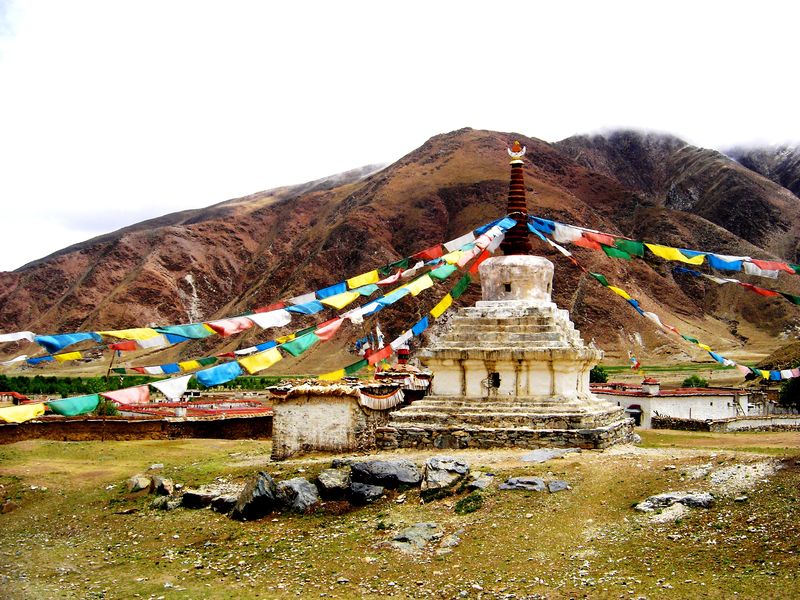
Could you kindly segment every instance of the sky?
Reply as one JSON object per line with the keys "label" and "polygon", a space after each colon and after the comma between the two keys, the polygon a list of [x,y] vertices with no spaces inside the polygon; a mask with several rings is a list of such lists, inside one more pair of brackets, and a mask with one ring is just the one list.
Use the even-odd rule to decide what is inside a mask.
{"label": "sky", "polygon": [[168,212],[200,207],[274,187],[304,182],[368,164],[394,162],[433,136],[464,127],[514,132],[554,142],[574,134],[629,128],[668,132],[702,147],[723,149],[736,145],[799,143],[800,119],[795,116],[800,80],[796,75],[796,28],[800,18],[800,4],[781,1],[614,1],[504,2],[431,0],[260,2],[188,0],[0,0],[0,201],[5,251],[0,254],[0,270],[10,270],[74,243]]}

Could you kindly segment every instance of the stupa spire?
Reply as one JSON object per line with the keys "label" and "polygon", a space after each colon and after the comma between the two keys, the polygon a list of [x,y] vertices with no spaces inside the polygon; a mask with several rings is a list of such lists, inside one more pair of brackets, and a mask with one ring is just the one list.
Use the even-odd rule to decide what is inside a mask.
{"label": "stupa spire", "polygon": [[523,172],[523,162],[522,158],[526,152],[526,147],[522,146],[519,141],[514,141],[513,146],[507,150],[510,157],[511,171],[507,207],[507,214],[516,220],[516,224],[507,232],[505,238],[500,247],[504,255],[526,255],[531,253],[531,247],[527,223],[528,215]]}

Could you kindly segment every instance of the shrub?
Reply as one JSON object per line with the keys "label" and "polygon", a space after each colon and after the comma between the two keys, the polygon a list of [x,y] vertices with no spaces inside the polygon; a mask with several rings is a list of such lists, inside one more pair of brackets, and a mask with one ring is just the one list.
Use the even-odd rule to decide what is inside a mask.
{"label": "shrub", "polygon": [[695,374],[687,378],[682,382],[682,386],[684,387],[703,388],[707,388],[709,384],[708,381],[702,378]]}
{"label": "shrub", "polygon": [[460,500],[455,504],[454,509],[457,514],[466,514],[474,512],[481,508],[483,505],[483,496],[476,490]]}
{"label": "shrub", "polygon": [[606,370],[600,365],[596,365],[591,369],[590,374],[590,383],[606,383],[608,380],[608,374]]}
{"label": "shrub", "polygon": [[111,400],[101,397],[99,402],[94,412],[95,415],[100,416],[115,416],[119,414],[119,411],[116,403]]}

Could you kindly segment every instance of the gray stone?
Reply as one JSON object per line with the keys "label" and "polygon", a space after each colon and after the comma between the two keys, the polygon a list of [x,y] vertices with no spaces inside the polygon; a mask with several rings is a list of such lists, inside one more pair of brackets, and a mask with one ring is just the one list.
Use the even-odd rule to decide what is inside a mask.
{"label": "gray stone", "polygon": [[227,514],[231,512],[235,506],[238,500],[238,496],[231,494],[225,494],[223,495],[219,495],[212,499],[211,504],[211,509],[216,512],[223,514]]}
{"label": "gray stone", "polygon": [[679,503],[691,508],[709,508],[714,504],[714,499],[713,495],[707,492],[684,492],[668,492],[652,496],[636,505],[635,509],[642,512],[651,512],[660,509],[666,508],[674,504]]}
{"label": "gray stone", "polygon": [[640,435],[636,433],[631,433],[628,437],[628,442],[635,445],[639,445],[642,443],[642,439]]}
{"label": "gray stone", "polygon": [[570,453],[581,452],[580,448],[540,448],[527,453],[520,458],[523,462],[542,463],[555,458],[560,458]]}
{"label": "gray stone", "polygon": [[148,470],[159,470],[164,468],[164,464],[162,463],[153,463],[155,464],[151,464]]}
{"label": "gray stone", "polygon": [[443,532],[438,523],[432,522],[417,523],[406,528],[394,536],[391,543],[392,547],[407,552],[416,552],[423,549],[430,542],[442,537]]}
{"label": "gray stone", "polygon": [[340,469],[346,467],[350,467],[355,460],[354,458],[350,457],[351,458],[338,458],[334,458],[331,463],[331,468],[336,469]]}
{"label": "gray stone", "polygon": [[175,490],[175,487],[172,479],[163,477],[159,475],[155,475],[152,479],[152,492],[158,495],[169,496],[173,494]]}
{"label": "gray stone", "polygon": [[452,488],[462,481],[469,473],[469,466],[466,461],[447,456],[430,457],[425,463],[423,470],[423,480],[421,486],[422,491],[433,491]]}
{"label": "gray stone", "polygon": [[376,460],[372,461],[356,462],[351,464],[351,479],[356,482],[393,488],[402,485],[419,485],[422,480],[422,476],[417,466],[409,461],[391,461]]}
{"label": "gray stone", "polygon": [[276,493],[277,487],[272,477],[264,472],[259,472],[257,476],[247,484],[238,497],[237,502],[231,513],[231,517],[237,520],[254,520],[265,516],[273,512],[278,504]]}
{"label": "gray stone", "polygon": [[128,479],[126,483],[127,488],[130,493],[134,493],[139,492],[143,490],[149,490],[152,484],[151,478],[141,474],[137,474]]}
{"label": "gray stone", "polygon": [[361,505],[371,503],[379,499],[383,496],[385,490],[382,486],[378,486],[356,482],[352,482],[349,489],[348,496],[351,503]]}
{"label": "gray stone", "polygon": [[304,478],[299,477],[277,483],[277,497],[282,507],[289,510],[297,512],[304,512],[320,502],[320,497],[316,486]]}
{"label": "gray stone", "polygon": [[553,480],[548,482],[547,486],[550,493],[556,493],[561,491],[570,490],[571,488],[569,484],[565,481],[561,480]]}
{"label": "gray stone", "polygon": [[740,503],[747,502],[748,500],[748,496],[744,495],[742,496],[738,496],[734,498],[734,502]]}
{"label": "gray stone", "polygon": [[534,477],[526,476],[524,477],[514,477],[507,479],[505,483],[499,485],[499,490],[523,490],[540,492],[546,490],[545,482],[540,477]]}
{"label": "gray stone", "polygon": [[219,495],[219,491],[217,489],[205,488],[199,488],[197,489],[188,489],[184,490],[181,500],[182,505],[186,508],[196,509],[208,507],[214,498]]}
{"label": "gray stone", "polygon": [[172,498],[165,496],[159,496],[153,500],[150,506],[154,509],[169,511],[174,510],[182,505],[182,500],[178,498]]}
{"label": "gray stone", "polygon": [[351,483],[350,470],[342,468],[332,468],[321,471],[317,478],[317,484],[320,494],[323,498],[338,499],[343,497],[346,493]]}
{"label": "gray stone", "polygon": [[480,472],[473,472],[469,475],[470,479],[467,485],[467,489],[471,491],[488,489],[494,481],[494,475]]}

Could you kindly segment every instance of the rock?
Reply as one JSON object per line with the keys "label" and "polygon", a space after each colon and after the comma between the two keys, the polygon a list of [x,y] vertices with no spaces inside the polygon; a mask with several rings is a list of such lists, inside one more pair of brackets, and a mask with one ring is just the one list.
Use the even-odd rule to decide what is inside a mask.
{"label": "rock", "polygon": [[128,491],[131,493],[135,493],[144,490],[148,490],[151,488],[152,482],[150,478],[146,476],[141,474],[137,474],[128,479],[126,483]]}
{"label": "rock", "polygon": [[212,499],[211,504],[211,509],[216,512],[223,514],[227,514],[231,512],[235,506],[238,500],[238,496],[230,494],[225,494],[223,495],[219,495]]}
{"label": "rock", "polygon": [[204,508],[210,505],[213,499],[220,494],[217,489],[202,488],[196,489],[186,489],[183,494],[181,499],[182,505],[186,508],[195,509]]}
{"label": "rock", "polygon": [[642,439],[640,435],[636,433],[631,433],[628,437],[628,443],[635,445],[639,445],[642,443]]}
{"label": "rock", "polygon": [[395,535],[391,542],[391,546],[402,551],[412,553],[423,549],[429,542],[442,537],[442,530],[438,523],[432,522],[415,523]]}
{"label": "rock", "polygon": [[524,477],[514,477],[507,479],[507,481],[499,486],[499,490],[524,490],[541,492],[547,489],[542,478],[526,476]]}
{"label": "rock", "polygon": [[148,470],[159,470],[164,468],[164,464],[162,463],[153,463],[155,464],[151,464]]}
{"label": "rock", "polygon": [[7,514],[19,508],[19,504],[8,498],[3,504],[0,510],[0,514]]}
{"label": "rock", "polygon": [[527,453],[521,457],[521,460],[525,462],[542,463],[555,458],[560,458],[570,453],[581,452],[581,448],[540,448]]}
{"label": "rock", "polygon": [[175,490],[175,487],[172,479],[157,475],[152,478],[152,492],[158,495],[169,496],[173,494]]}
{"label": "rock", "polygon": [[352,482],[348,492],[348,496],[351,503],[361,505],[374,502],[382,497],[385,491],[382,486],[378,486],[356,482]]}
{"label": "rock", "polygon": [[304,478],[299,477],[277,483],[277,497],[283,508],[297,512],[304,512],[313,506],[320,502],[320,497],[316,486]]}
{"label": "rock", "polygon": [[748,500],[748,496],[744,495],[742,496],[738,496],[734,498],[734,502],[740,503],[747,502]]}
{"label": "rock", "polygon": [[451,548],[456,546],[460,544],[461,540],[460,536],[465,531],[462,529],[455,533],[444,536],[439,544],[440,548]]}
{"label": "rock", "polygon": [[402,485],[419,485],[422,480],[422,476],[416,465],[408,461],[391,461],[375,460],[373,461],[355,462],[351,463],[351,479],[356,482],[393,488]]}
{"label": "rock", "polygon": [[462,481],[469,473],[469,465],[465,461],[451,457],[445,456],[438,456],[427,459],[423,468],[423,480],[421,486],[422,492],[432,492],[449,489],[454,487]]}
{"label": "rock", "polygon": [[236,504],[231,512],[231,517],[237,520],[254,520],[267,515],[274,511],[278,504],[277,495],[277,487],[272,477],[264,472],[259,472],[257,476],[247,484],[238,497]]}
{"label": "rock", "polygon": [[466,488],[471,491],[488,489],[494,481],[494,474],[485,474],[481,472],[474,472],[470,474],[470,480]]}
{"label": "rock", "polygon": [[690,509],[686,506],[680,503],[676,503],[664,509],[659,513],[655,513],[649,517],[650,521],[654,523],[660,523],[660,524],[673,522],[684,516]]}
{"label": "rock", "polygon": [[555,493],[571,489],[570,485],[566,481],[560,480],[553,480],[547,483],[548,492]]}
{"label": "rock", "polygon": [[349,468],[355,460],[354,458],[334,458],[331,464],[331,468],[335,469],[339,469],[347,467]]}
{"label": "rock", "polygon": [[672,471],[677,469],[676,465],[665,465],[663,468],[664,471]]}
{"label": "rock", "polygon": [[700,507],[705,508],[710,508],[714,502],[714,497],[710,493],[704,492],[668,492],[656,495],[650,497],[636,505],[635,509],[642,512],[651,512],[657,509],[661,509],[666,508],[674,504],[679,503],[692,508]]}
{"label": "rock", "polygon": [[346,494],[351,482],[350,470],[341,468],[324,469],[317,477],[317,484],[320,494],[323,498],[337,499],[341,498]]}
{"label": "rock", "polygon": [[151,501],[150,507],[154,509],[170,511],[175,509],[181,506],[183,500],[176,498],[172,498],[165,496],[160,496]]}

